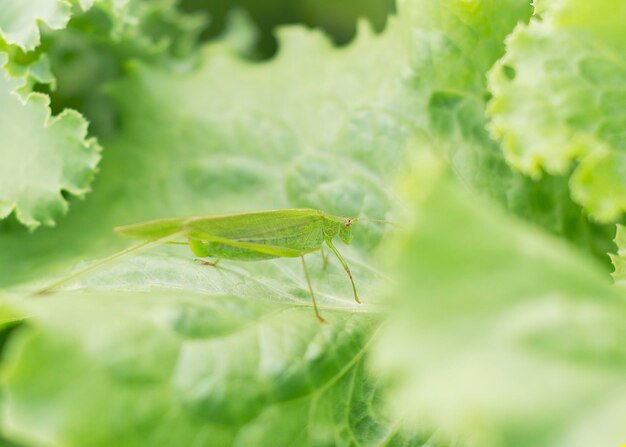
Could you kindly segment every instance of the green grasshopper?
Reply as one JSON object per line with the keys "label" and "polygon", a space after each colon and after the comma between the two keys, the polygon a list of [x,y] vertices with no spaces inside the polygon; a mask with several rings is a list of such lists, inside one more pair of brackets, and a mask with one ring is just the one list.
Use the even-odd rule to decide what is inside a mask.
{"label": "green grasshopper", "polygon": [[324,242],[336,256],[346,272],[351,283],[355,301],[360,303],[352,274],[349,267],[333,243],[333,239],[337,237],[348,245],[352,238],[352,225],[359,221],[389,222],[377,219],[336,217],[315,209],[284,209],[278,210],[199,217],[161,219],[118,227],[114,230],[123,236],[146,241],[185,238],[184,242],[173,240],[166,241],[169,243],[189,245],[193,253],[200,258],[214,258],[216,261],[200,261],[204,264],[215,266],[222,259],[246,261],[258,261],[283,257],[300,257],[316,317],[322,322],[325,322],[318,309],[304,255],[321,250],[325,265],[327,259],[323,252]]}

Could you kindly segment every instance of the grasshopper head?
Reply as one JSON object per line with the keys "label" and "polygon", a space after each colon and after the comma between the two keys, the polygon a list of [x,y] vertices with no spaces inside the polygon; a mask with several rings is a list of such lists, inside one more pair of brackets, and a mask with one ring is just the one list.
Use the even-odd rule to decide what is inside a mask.
{"label": "grasshopper head", "polygon": [[346,244],[350,243],[353,237],[352,230],[352,225],[357,222],[361,221],[368,222],[375,222],[387,224],[396,225],[393,222],[381,219],[368,218],[362,217],[356,218],[341,218],[339,225],[339,236],[342,241]]}
{"label": "grasshopper head", "polygon": [[343,222],[340,225],[339,233],[339,237],[345,244],[349,244],[353,238],[352,229],[352,225],[356,220],[353,218],[345,218]]}
{"label": "grasshopper head", "polygon": [[352,229],[353,224],[360,221],[369,222],[374,222],[395,225],[393,222],[381,219],[361,217],[349,217],[327,216],[326,221],[326,226],[324,232],[326,237],[331,239],[337,236],[346,244],[349,244],[353,238]]}

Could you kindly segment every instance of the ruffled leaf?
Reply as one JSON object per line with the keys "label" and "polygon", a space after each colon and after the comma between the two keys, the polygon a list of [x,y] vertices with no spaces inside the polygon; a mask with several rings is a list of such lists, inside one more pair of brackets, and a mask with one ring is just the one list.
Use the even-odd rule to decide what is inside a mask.
{"label": "ruffled leaf", "polygon": [[0,35],[7,43],[16,45],[24,50],[31,51],[40,44],[40,32],[38,23],[42,23],[52,29],[60,29],[65,27],[71,16],[72,4],[66,0],[34,0],[25,2],[18,0],[1,0],[0,5]]}
{"label": "ruffled leaf", "polygon": [[98,144],[92,139],[87,139],[87,123],[78,112],[68,110],[55,117],[50,117],[49,100],[45,94],[33,93],[22,99],[16,92],[24,81],[17,79],[11,79],[2,67],[7,59],[5,54],[0,53],[0,133],[0,218],[5,218],[14,211],[18,220],[32,229],[42,224],[53,225],[58,217],[67,211],[68,205],[63,193],[81,197],[89,190],[100,157]]}
{"label": "ruffled leaf", "polygon": [[[253,263],[222,261],[217,269],[197,265],[186,247],[153,248],[151,252],[110,264],[68,286],[79,290],[32,301],[32,319],[11,343],[4,428],[10,438],[26,444],[77,445],[108,445],[123,437],[131,446],[146,442],[166,446],[211,440],[212,445],[299,444],[421,445],[429,436],[397,434],[398,420],[383,413],[379,403],[382,390],[363,366],[381,317],[373,304],[376,290],[384,281],[373,252],[386,232],[381,224],[363,223],[355,227],[354,247],[338,247],[351,267],[364,305],[354,303],[348,278],[338,261],[331,259],[325,270],[320,254],[312,254],[307,261],[322,314],[330,322],[323,326],[314,318],[302,269],[297,260],[285,259]],[[281,32],[281,53],[269,63],[257,64],[242,61],[227,41],[205,48],[198,66],[191,71],[143,62],[128,63],[123,79],[110,87],[122,125],[120,132],[103,141],[107,150],[92,195],[55,228],[29,235],[12,227],[0,234],[0,261],[8,274],[0,278],[2,282],[34,281],[21,287],[33,290],[45,274],[65,272],[80,258],[94,259],[128,243],[115,235],[112,227],[149,218],[309,206],[345,215],[387,217],[393,202],[392,181],[407,152],[424,137],[410,122],[410,113],[394,106],[403,96],[406,57],[398,58],[406,44],[406,23],[397,20],[382,39],[362,25],[359,39],[346,49],[336,49],[323,35],[294,26]],[[46,357],[60,360],[54,369],[32,369],[29,362]],[[92,389],[96,398],[73,399],[73,389]],[[84,414],[106,414],[95,427]],[[46,422],[31,426],[34,414],[45,414]],[[32,395],[28,391],[45,383],[46,389]]]}
{"label": "ruffled leaf", "polygon": [[626,159],[623,154],[626,126],[623,111],[626,107],[626,71],[624,67],[626,56],[623,43],[626,8],[622,2],[615,0],[605,0],[591,4],[583,0],[565,0],[553,3],[544,13],[541,20],[532,20],[529,25],[520,27],[507,39],[507,53],[492,70],[490,77],[490,89],[494,96],[489,109],[492,134],[502,142],[507,160],[515,169],[532,176],[540,176],[543,170],[551,174],[565,174],[575,165],[570,184],[572,197],[597,219],[607,222],[615,221],[626,208]]}

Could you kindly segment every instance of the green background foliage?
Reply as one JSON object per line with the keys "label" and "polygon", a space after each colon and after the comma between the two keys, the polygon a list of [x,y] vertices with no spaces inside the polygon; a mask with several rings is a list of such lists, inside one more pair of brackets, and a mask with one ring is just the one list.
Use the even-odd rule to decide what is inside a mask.
{"label": "green background foliage", "polygon": [[[623,229],[618,230],[613,260],[617,285],[610,284],[609,256],[624,201],[619,149],[623,143],[621,27],[625,9],[612,0],[589,4],[576,0],[541,3],[540,16],[526,0],[312,2],[242,1],[227,9],[219,2],[191,0],[39,0],[31,2],[0,0],[0,320],[2,328],[0,427],[5,440],[26,446],[383,445],[434,446],[617,445],[626,441],[622,382],[624,359]],[[152,247],[98,267],[51,295],[34,298],[32,292],[127,246],[112,227],[149,219],[278,208],[313,207],[338,215],[394,219],[399,227],[358,222],[351,246],[338,246],[352,268],[364,305],[354,303],[345,273],[334,259],[325,269],[320,255],[311,254],[308,263],[326,325],[314,319],[300,263],[289,258],[255,263],[222,262],[217,269],[196,264],[186,247]]]}

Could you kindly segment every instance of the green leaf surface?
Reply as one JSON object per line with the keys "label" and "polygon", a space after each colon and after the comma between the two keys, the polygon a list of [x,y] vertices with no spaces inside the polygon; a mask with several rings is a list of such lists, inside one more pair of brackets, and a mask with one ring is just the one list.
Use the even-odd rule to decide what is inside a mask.
{"label": "green leaf surface", "polygon": [[486,110],[490,95],[487,89],[487,72],[504,53],[504,40],[517,24],[527,21],[532,11],[528,1],[508,0],[462,2],[454,1],[430,2],[408,2],[402,12],[413,15],[413,46],[409,81],[414,118],[430,138],[430,145],[445,157],[455,173],[465,185],[502,203],[505,208],[532,223],[543,227],[555,234],[564,236],[586,251],[590,251],[606,262],[606,252],[611,249],[610,240],[613,234],[612,226],[601,226],[589,221],[569,196],[567,176],[539,179],[529,179],[511,170],[504,160],[501,146],[491,138],[486,128],[488,121]]}
{"label": "green leaf surface", "polygon": [[406,12],[413,14],[414,29],[413,33],[412,74],[410,80],[418,110],[416,118],[429,133],[437,150],[445,156],[462,181],[503,201],[512,177],[502,158],[500,148],[488,135],[485,130],[486,82],[485,75],[490,67],[504,52],[503,40],[518,22],[527,20],[532,10],[527,1],[520,0],[460,2],[453,0],[447,0],[442,2],[419,1],[419,7],[411,8],[412,2],[407,2]]}
{"label": "green leaf surface", "polygon": [[83,24],[95,18],[99,24],[92,23],[83,29],[83,38],[95,31],[106,22],[107,32],[98,36],[101,42],[104,36],[118,41],[125,40],[127,45],[137,47],[154,52],[162,51],[165,47],[173,47],[173,52],[184,52],[189,50],[190,42],[194,42],[206,19],[202,14],[183,14],[177,10],[177,0],[36,0],[25,2],[17,0],[2,0],[0,4],[0,40],[26,51],[35,50],[41,43],[43,34],[47,36],[54,35],[56,31],[65,29],[68,25],[75,26],[75,22]]}
{"label": "green leaf surface", "polygon": [[[112,104],[102,142],[105,154],[88,200],[72,203],[72,211],[53,228],[42,228],[33,235],[10,219],[0,225],[0,281],[11,318],[30,316],[9,338],[3,353],[2,431],[9,439],[28,445],[72,446],[109,445],[449,445],[445,436],[430,437],[433,432],[455,432],[495,442],[513,440],[532,445],[545,433],[540,417],[528,416],[548,386],[543,382],[529,390],[509,380],[510,364],[524,367],[515,378],[564,370],[567,381],[552,391],[556,401],[540,413],[548,422],[584,419],[583,432],[606,413],[604,436],[611,440],[611,417],[624,415],[598,398],[589,408],[590,420],[580,416],[586,398],[619,385],[619,351],[621,295],[607,286],[599,266],[504,214],[511,211],[596,253],[605,247],[607,228],[591,225],[569,198],[565,176],[535,182],[512,172],[486,129],[486,71],[504,52],[504,37],[532,12],[527,1],[405,1],[380,36],[361,23],[356,40],[345,48],[335,48],[323,34],[296,26],[278,30],[279,52],[272,60],[258,63],[243,59],[249,28],[193,51],[197,27],[176,14],[173,0],[141,3],[156,14],[140,14],[140,3],[130,2],[124,16],[110,21],[109,3],[98,3],[87,14],[76,16],[65,30],[48,34],[44,46],[58,84],[57,106],[67,101],[98,114],[106,107],[100,88],[104,83]],[[407,165],[407,155],[433,148],[449,166],[455,180],[440,180],[436,168],[419,171],[420,185],[409,188],[427,200],[420,217],[428,222],[403,238],[396,255],[382,256],[377,247],[387,244],[388,228],[376,223],[357,222],[352,246],[337,245],[353,272],[363,305],[355,304],[347,276],[335,258],[326,267],[317,252],[306,259],[327,326],[315,320],[299,260],[283,259],[252,263],[222,261],[217,268],[197,264],[186,246],[151,246],[115,260],[97,261],[128,244],[112,228],[151,219],[293,207],[315,208],[336,215],[399,219],[408,205],[411,214],[415,196],[397,197],[397,173]],[[389,258],[400,276],[398,306],[406,305],[406,339],[379,339],[390,282]],[[370,358],[373,344],[392,356],[408,345],[415,343],[401,368],[434,387],[399,380],[395,389],[365,367],[381,358],[379,368],[394,374],[400,369],[382,357]],[[510,295],[522,314],[511,335],[496,322],[508,309],[497,298]],[[388,388],[415,398],[403,411],[386,413],[383,398]],[[592,320],[611,329],[607,340],[587,337],[593,326],[570,300],[572,296],[591,309]],[[462,375],[472,364],[492,366],[504,350],[506,360],[490,384],[488,374]],[[30,292],[64,278],[73,268],[91,270],[59,285],[57,293],[35,298]],[[524,327],[524,317],[535,312],[544,319],[539,332]],[[463,399],[431,400],[432,396],[447,396],[451,374]],[[500,415],[488,431],[465,424],[466,413],[482,423]],[[492,350],[477,321],[503,338]],[[467,346],[482,356],[456,362],[456,354]],[[489,405],[492,385],[503,395],[502,406]],[[477,376],[475,392],[466,399],[462,385]],[[473,290],[468,307],[460,298],[466,283]],[[456,181],[472,192],[463,195],[450,185]],[[537,307],[524,308],[526,297],[537,298]],[[549,366],[525,356],[546,356]],[[607,307],[588,298],[606,297]],[[494,197],[501,206],[482,203]],[[530,440],[520,432],[539,433]],[[449,340],[439,327],[450,329]],[[409,300],[420,289],[420,300]]]}
{"label": "green leaf surface", "polygon": [[[85,13],[75,15],[64,30],[44,33],[42,45],[37,50],[49,61],[57,81],[50,92],[54,114],[66,108],[78,109],[90,120],[90,131],[99,137],[111,135],[117,131],[120,124],[115,106],[106,92],[107,85],[125,76],[124,68],[129,61],[140,60],[150,64],[166,66],[176,71],[190,68],[195,62],[197,37],[207,19],[200,15],[183,14],[177,11],[177,0],[151,0],[114,3],[99,1]],[[30,62],[28,55],[15,54],[10,60],[20,62],[25,59]],[[241,33],[250,29],[244,24],[240,24]],[[242,38],[239,44],[243,47],[246,39]]]}
{"label": "green leaf surface", "polygon": [[25,2],[17,0],[0,0],[0,37],[10,44],[14,44],[27,51],[33,50],[40,42],[40,32],[38,24],[41,23],[52,29],[59,29],[65,27],[71,15],[71,2],[64,0],[34,0]]}
{"label": "green leaf surface", "polygon": [[557,1],[538,19],[518,28],[507,40],[507,53],[491,71],[489,87],[494,96],[489,108],[492,134],[502,141],[507,160],[516,170],[537,177],[544,171],[550,174],[567,174],[575,163],[575,168],[570,181],[571,196],[597,219],[608,222],[615,221],[626,207],[626,186],[623,173],[626,168],[626,160],[623,154],[626,123],[624,117],[626,71],[624,67],[626,56],[623,45],[626,10],[622,1],[610,0],[590,3],[582,0]]}
{"label": "green leaf surface", "polygon": [[[314,207],[338,215],[385,217],[391,208],[392,193],[391,174],[402,162],[403,154],[424,137],[407,119],[386,105],[403,93],[400,82],[406,62],[392,55],[390,48],[402,48],[403,24],[399,22],[386,39],[379,39],[363,26],[360,39],[347,49],[335,50],[321,34],[296,28],[282,30],[283,51],[271,62],[257,65],[242,61],[226,44],[206,47],[202,65],[190,72],[173,72],[170,67],[152,67],[138,62],[128,65],[125,79],[109,89],[114,98],[123,130],[103,143],[107,150],[90,201],[74,204],[75,210],[57,229],[30,235],[9,226],[0,236],[0,262],[8,269],[0,281],[14,283],[39,274],[61,262],[67,266],[79,257],[109,253],[125,243],[112,232],[114,226],[155,218],[291,207]],[[382,225],[363,224],[364,232],[356,232],[356,246],[374,247],[382,234]],[[27,250],[18,260],[12,254],[19,250]],[[46,251],[56,253],[54,258],[39,256]],[[376,150],[383,142],[387,145],[386,153]],[[319,65],[325,71],[312,74]],[[290,82],[298,86],[286,89]]]}
{"label": "green leaf surface", "polygon": [[614,242],[617,247],[616,253],[610,255],[614,269],[612,276],[616,284],[622,288],[626,282],[626,263],[624,262],[626,258],[626,228],[622,225],[618,225]]}
{"label": "green leaf surface", "polygon": [[[375,445],[377,440],[402,440],[382,415],[367,411],[379,398],[367,380],[362,361],[377,319],[359,318],[349,312],[333,312],[330,324],[322,325],[311,317],[310,310],[300,305],[282,306],[269,297],[266,301],[250,300],[244,295],[202,294],[163,289],[146,292],[69,292],[38,303],[32,301],[22,305],[31,316],[27,329],[21,330],[10,351],[7,366],[3,421],[6,433],[23,442],[50,445],[198,445],[269,445],[344,445]],[[43,361],[47,368],[36,367]]]}
{"label": "green leaf surface", "polygon": [[[146,6],[141,5],[142,1],[132,0],[31,0],[24,2],[17,0],[0,0],[0,38],[10,45],[14,45],[25,51],[33,51],[41,42],[41,35],[43,31],[53,31],[65,28],[72,17],[78,15],[91,9],[95,4],[110,15],[116,23],[116,29],[120,30],[127,26],[133,26],[136,22],[134,15],[136,9],[153,7],[152,5]],[[174,4],[175,0],[163,0],[159,3]]]}
{"label": "green leaf surface", "polygon": [[427,157],[419,159],[419,167],[412,171],[404,187],[413,206],[413,217],[404,234],[398,236],[388,254],[400,276],[399,284],[389,295],[397,307],[396,315],[388,324],[374,352],[371,363],[391,384],[390,405],[397,414],[408,415],[407,427],[439,428],[441,437],[464,440],[464,445],[515,446],[542,445],[560,446],[619,445],[626,437],[626,431],[620,422],[626,415],[624,377],[626,354],[622,340],[626,334],[626,295],[611,285],[599,267],[561,242],[511,217],[463,189],[440,162]]}
{"label": "green leaf surface", "polygon": [[0,134],[2,138],[0,145],[0,220],[15,211],[18,220],[31,229],[43,224],[53,225],[58,217],[67,211],[68,204],[62,193],[81,197],[87,192],[94,176],[100,149],[95,140],[87,138],[87,123],[79,113],[68,110],[55,117],[50,116],[48,96],[32,92],[22,99],[16,92],[24,84],[23,80],[10,78],[3,67],[7,60],[6,54],[0,53]]}
{"label": "green leaf surface", "polygon": [[[217,269],[196,264],[186,247],[163,247],[107,264],[67,286],[73,289],[23,304],[32,317],[8,348],[2,423],[8,437],[28,445],[110,445],[113,441],[127,445],[205,445],[209,438],[214,445],[292,445],[423,445],[429,434],[398,435],[399,422],[382,414],[379,385],[363,367],[369,344],[381,319],[375,303],[376,290],[385,282],[373,252],[385,234],[382,224],[362,223],[355,225],[354,248],[339,246],[351,268],[364,305],[354,303],[348,277],[334,258],[324,270],[321,256],[313,253],[307,261],[322,314],[330,322],[323,326],[314,317],[299,260],[282,259],[255,263],[222,262]],[[73,211],[57,227],[30,234],[7,223],[0,234],[1,283],[20,284],[15,293],[36,288],[82,259],[91,259],[78,269],[128,243],[113,233],[114,226],[155,218],[291,207],[313,207],[339,215],[387,217],[394,201],[392,182],[406,152],[424,138],[394,102],[404,94],[402,81],[408,61],[395,55],[406,46],[405,23],[398,20],[383,39],[362,25],[359,39],[346,49],[335,49],[322,34],[295,27],[281,31],[282,52],[272,61],[258,65],[244,61],[224,42],[204,48],[200,65],[189,71],[139,61],[127,65],[123,80],[110,87],[122,126],[119,132],[103,140],[106,151],[90,200],[73,204]],[[51,369],[28,366],[43,359],[58,359]]]}

